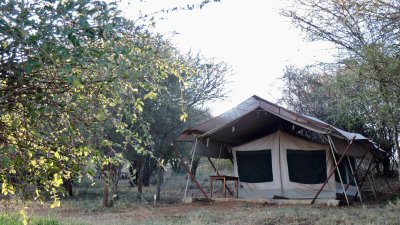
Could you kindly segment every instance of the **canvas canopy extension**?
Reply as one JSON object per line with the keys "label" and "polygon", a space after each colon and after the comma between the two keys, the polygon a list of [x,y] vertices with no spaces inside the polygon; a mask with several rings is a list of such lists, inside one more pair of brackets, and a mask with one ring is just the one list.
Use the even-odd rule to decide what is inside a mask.
{"label": "canvas canopy extension", "polygon": [[[240,184],[239,197],[246,198],[272,198],[278,196],[288,198],[304,199],[316,197],[321,198],[335,198],[336,193],[346,193],[346,195],[357,195],[357,184],[353,175],[356,169],[355,158],[372,160],[380,154],[375,145],[367,138],[360,134],[347,132],[326,123],[316,118],[298,114],[267,101],[257,96],[253,96],[234,108],[220,115],[192,128],[185,130],[176,141],[194,142],[194,154],[214,158],[234,159],[234,174],[239,177]],[[335,176],[328,177],[329,173],[335,170]],[[337,163],[341,157],[343,158],[338,166]]]}

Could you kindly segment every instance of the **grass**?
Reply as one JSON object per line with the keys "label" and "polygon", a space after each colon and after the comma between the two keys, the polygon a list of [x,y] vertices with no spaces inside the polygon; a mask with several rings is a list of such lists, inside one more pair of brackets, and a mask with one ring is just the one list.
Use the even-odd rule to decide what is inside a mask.
{"label": "grass", "polygon": [[213,207],[191,212],[182,216],[171,216],[158,219],[145,221],[141,221],[140,224],[147,224],[151,225],[164,224],[326,224],[400,224],[400,217],[398,214],[400,207],[394,207],[358,206],[334,208],[311,206],[257,206],[253,205],[248,207],[242,205],[233,207],[228,210],[217,210]]}
{"label": "grass", "polygon": [[[97,179],[94,186],[87,182],[74,186],[75,196],[62,198],[62,206],[56,209],[42,208],[37,208],[33,205],[29,206],[28,213],[31,217],[30,224],[80,224],[84,225],[89,224],[101,225],[106,224],[141,224],[150,225],[173,224],[269,224],[321,224],[325,225],[332,224],[400,224],[400,200],[396,200],[396,196],[392,196],[390,201],[384,200],[374,203],[362,204],[358,203],[349,207],[334,207],[307,205],[265,205],[253,203],[233,202],[217,203],[210,205],[205,203],[181,204],[180,200],[183,194],[186,183],[185,176],[167,173],[161,195],[163,199],[153,206],[153,196],[156,190],[156,186],[144,187],[143,192],[143,197],[139,197],[136,188],[130,187],[127,181],[121,181],[119,188],[120,196],[119,200],[112,208],[101,208],[103,182]],[[0,224],[22,224],[18,213],[6,213],[0,209]],[[207,190],[208,186],[208,175],[213,173],[209,171],[200,171],[198,180]],[[189,190],[188,195],[200,195],[195,185],[189,183]]]}
{"label": "grass", "polygon": [[[23,223],[21,218],[18,214],[14,213],[9,214],[5,213],[0,213],[0,225],[22,225]],[[48,217],[37,217],[35,216],[31,218],[30,217],[29,224],[34,225],[57,225],[66,224],[68,223],[62,222],[59,221],[59,220]]]}
{"label": "grass", "polygon": [[[65,222],[62,218],[58,220],[50,218],[36,217],[32,219],[30,224],[86,224],[146,224],[150,225],[167,224],[325,224],[400,224],[400,218],[399,213],[400,205],[396,203],[379,205],[365,206],[360,205],[356,206],[336,208],[332,208],[317,206],[265,206],[253,204],[241,204],[235,205],[219,204],[208,206],[205,205],[194,207],[188,213],[167,214],[159,215],[155,217],[150,215],[145,218],[133,217],[125,219],[122,217],[117,220],[113,217],[109,217],[109,220],[104,220],[94,223],[89,219],[94,215],[91,213],[78,214],[71,222]],[[10,216],[3,213],[0,217],[0,224],[22,224],[17,215]],[[102,211],[101,214],[117,214],[122,212],[118,210],[114,212],[110,211]]]}

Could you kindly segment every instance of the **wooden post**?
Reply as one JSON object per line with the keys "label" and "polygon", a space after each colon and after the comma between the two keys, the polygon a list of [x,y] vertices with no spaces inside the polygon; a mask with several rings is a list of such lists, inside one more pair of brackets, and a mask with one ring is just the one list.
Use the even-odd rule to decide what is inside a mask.
{"label": "wooden post", "polygon": [[[220,175],[218,171],[213,163],[210,158],[211,157],[207,157],[207,158],[215,171],[216,172],[219,177]],[[226,187],[227,189],[232,196],[233,194],[233,193],[227,185]]]}
{"label": "wooden post", "polygon": [[181,164],[185,169],[191,178],[195,183],[197,187],[198,187],[209,203],[213,203],[213,201],[209,198],[207,194],[198,182],[196,178],[194,177],[186,163],[184,161],[179,152],[176,148],[174,144],[172,143],[171,142],[172,149],[173,147],[174,152],[178,158]]}
{"label": "wooden post", "polygon": [[311,202],[311,204],[314,204],[315,201],[319,195],[322,191],[325,186],[328,182],[330,178],[334,173],[338,167],[339,165],[346,155],[347,152],[349,151],[350,147],[354,141],[356,137],[356,135],[355,135],[347,147],[337,163],[330,173],[326,180],[316,195]]}

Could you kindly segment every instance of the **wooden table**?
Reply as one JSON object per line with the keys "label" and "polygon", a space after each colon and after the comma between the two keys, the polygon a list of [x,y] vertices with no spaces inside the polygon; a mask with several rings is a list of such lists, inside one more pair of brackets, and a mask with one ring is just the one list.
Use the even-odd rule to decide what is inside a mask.
{"label": "wooden table", "polygon": [[237,199],[238,197],[238,193],[239,181],[238,177],[229,176],[221,175],[217,175],[213,176],[210,176],[210,187],[211,197],[212,199],[213,189],[213,184],[214,180],[221,180],[223,184],[223,196],[226,197],[226,181],[235,181],[236,197]]}

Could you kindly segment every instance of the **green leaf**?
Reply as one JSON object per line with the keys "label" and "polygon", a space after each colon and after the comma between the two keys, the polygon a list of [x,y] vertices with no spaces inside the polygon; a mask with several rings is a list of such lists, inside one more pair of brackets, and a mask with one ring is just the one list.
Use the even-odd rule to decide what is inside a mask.
{"label": "green leaf", "polygon": [[150,99],[151,100],[155,99],[157,97],[157,93],[156,93],[152,91],[151,91],[144,96],[144,100]]}

